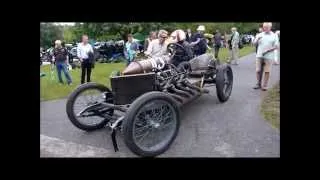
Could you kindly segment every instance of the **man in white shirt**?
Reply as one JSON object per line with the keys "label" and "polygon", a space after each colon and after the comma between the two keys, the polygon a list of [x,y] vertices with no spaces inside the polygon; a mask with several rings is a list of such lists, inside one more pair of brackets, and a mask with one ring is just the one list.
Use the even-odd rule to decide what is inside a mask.
{"label": "man in white shirt", "polygon": [[90,82],[91,70],[93,66],[93,58],[90,57],[90,53],[94,54],[92,46],[88,43],[88,37],[87,35],[83,35],[82,38],[82,43],[79,43],[77,49],[77,56],[79,59],[81,63],[81,67],[82,71],[81,76],[81,83],[82,85],[85,81],[85,77],[87,74],[87,82]]}
{"label": "man in white shirt", "polygon": [[[258,47],[256,57],[256,69],[257,83],[254,89],[260,89],[260,87],[263,91],[267,90],[267,87],[271,69],[272,61],[274,61],[275,54],[275,50],[279,48],[279,43],[278,36],[274,33],[271,31],[272,23],[266,23],[263,23],[263,32],[257,35],[256,39],[254,40],[254,44],[258,45]],[[261,86],[262,77],[264,77],[264,81],[262,85]]]}
{"label": "man in white shirt", "polygon": [[166,40],[168,36],[168,32],[164,30],[160,30],[158,34],[158,39],[152,40],[148,47],[147,51],[145,51],[145,55],[150,56],[161,56],[167,54],[167,44]]}

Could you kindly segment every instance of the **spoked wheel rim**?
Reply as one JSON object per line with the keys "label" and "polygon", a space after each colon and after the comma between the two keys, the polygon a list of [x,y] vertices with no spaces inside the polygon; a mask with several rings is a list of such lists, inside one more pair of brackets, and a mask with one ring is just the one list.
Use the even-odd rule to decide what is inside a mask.
{"label": "spoked wheel rim", "polygon": [[[111,113],[111,109],[107,109],[103,107],[100,103],[105,101],[104,94],[105,93],[98,89],[87,89],[79,93],[74,102],[73,107],[73,112],[75,117],[78,121],[80,123],[84,125],[91,126],[95,126],[103,122],[106,119],[102,116],[103,114],[104,113]],[[84,110],[89,107],[90,106],[92,110]]]}
{"label": "spoked wheel rim", "polygon": [[162,100],[153,100],[155,101],[149,102],[142,106],[134,118],[133,125],[133,140],[138,147],[144,151],[155,151],[162,148],[168,144],[174,135],[177,124],[177,115],[175,110],[173,106],[169,102]]}
{"label": "spoked wheel rim", "polygon": [[224,81],[223,92],[227,98],[231,93],[233,80],[232,77],[232,72],[228,69],[230,68],[226,68],[224,71]]}

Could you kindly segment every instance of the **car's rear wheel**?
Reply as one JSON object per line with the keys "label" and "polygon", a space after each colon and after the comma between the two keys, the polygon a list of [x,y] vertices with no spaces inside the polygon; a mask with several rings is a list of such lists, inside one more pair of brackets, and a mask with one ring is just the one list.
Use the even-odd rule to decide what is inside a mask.
{"label": "car's rear wheel", "polygon": [[[113,116],[114,109],[106,108],[99,104],[102,102],[113,103],[113,99],[111,91],[105,86],[100,84],[94,83],[87,83],[80,86],[73,92],[72,92],[67,101],[66,108],[67,113],[68,117],[73,125],[74,125],[80,129],[87,131],[91,131],[102,128],[111,120],[103,116],[106,112],[109,116]],[[84,110],[90,106],[95,107],[90,110]]]}
{"label": "car's rear wheel", "polygon": [[217,96],[220,102],[224,102],[228,100],[231,94],[233,85],[233,74],[232,70],[230,66],[226,64],[224,64],[219,66],[218,66],[217,70],[216,79],[216,88]]}

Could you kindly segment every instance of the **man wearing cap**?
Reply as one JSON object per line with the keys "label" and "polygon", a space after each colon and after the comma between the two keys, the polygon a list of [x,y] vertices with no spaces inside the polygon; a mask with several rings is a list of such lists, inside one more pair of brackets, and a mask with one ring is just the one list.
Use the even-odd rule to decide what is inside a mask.
{"label": "man wearing cap", "polygon": [[167,54],[167,46],[168,44],[166,40],[168,36],[168,32],[164,30],[160,30],[158,34],[158,39],[155,39],[151,41],[147,49],[147,51],[145,51],[145,55],[150,56],[161,56]]}
{"label": "man wearing cap", "polygon": [[[256,56],[256,71],[257,83],[255,87],[254,85],[254,89],[258,89],[267,90],[267,87],[271,69],[272,63],[275,57],[275,50],[277,50],[279,46],[278,36],[274,33],[271,31],[272,23],[265,22],[267,23],[263,23],[263,32],[257,35],[256,40],[255,38],[254,44],[258,44],[258,48]],[[264,77],[264,81],[262,85],[262,77]]]}
{"label": "man wearing cap", "polygon": [[61,72],[62,70],[67,80],[68,85],[71,85],[72,81],[72,80],[69,74],[68,69],[68,52],[66,48],[62,47],[62,43],[60,40],[56,40],[55,43],[55,48],[53,49],[52,58],[52,59],[55,63],[57,69],[58,77],[60,83],[63,84],[63,81],[61,76]]}
{"label": "man wearing cap", "polygon": [[207,47],[207,43],[203,33],[204,33],[205,29],[205,26],[201,25],[199,27],[198,25],[197,31],[198,31],[192,38],[191,46],[194,46],[194,54],[197,56],[201,55],[205,53],[206,53]]}

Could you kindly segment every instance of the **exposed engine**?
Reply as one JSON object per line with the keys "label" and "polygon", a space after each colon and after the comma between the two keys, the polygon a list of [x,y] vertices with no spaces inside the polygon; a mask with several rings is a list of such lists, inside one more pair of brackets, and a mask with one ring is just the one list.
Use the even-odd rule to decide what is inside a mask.
{"label": "exposed engine", "polygon": [[172,66],[168,69],[163,71],[157,72],[157,83],[159,91],[161,91],[171,96],[175,99],[182,105],[187,103],[191,101],[199,96],[203,93],[209,93],[209,91],[205,89],[199,87],[202,87],[197,83],[190,82],[190,78],[186,78],[188,77],[190,72],[188,71],[183,71],[179,70],[174,66]]}

